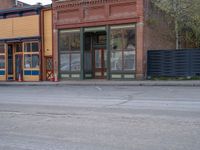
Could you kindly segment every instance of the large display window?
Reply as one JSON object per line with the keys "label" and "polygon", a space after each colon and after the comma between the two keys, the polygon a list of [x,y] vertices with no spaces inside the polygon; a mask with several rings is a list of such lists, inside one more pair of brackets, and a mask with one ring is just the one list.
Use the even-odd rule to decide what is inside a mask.
{"label": "large display window", "polygon": [[64,74],[69,74],[70,77],[73,74],[80,74],[80,57],[81,59],[80,52],[80,30],[61,30],[59,33],[59,45],[60,69],[61,77],[63,73]]}
{"label": "large display window", "polygon": [[40,75],[40,47],[39,42],[35,41],[31,41],[33,42],[25,42],[24,45],[24,58],[23,56],[24,60],[24,77],[23,77],[25,81],[39,81]]}
{"label": "large display window", "polygon": [[135,70],[135,51],[136,47],[135,40],[136,35],[135,34],[135,25],[122,25],[120,26],[111,26],[111,36],[110,34],[111,40],[110,42],[111,46],[111,72],[121,74],[122,76],[127,73],[133,73]]}
{"label": "large display window", "polygon": [[26,42],[28,43],[24,43],[24,68],[27,69],[39,69],[39,43],[37,42]]}

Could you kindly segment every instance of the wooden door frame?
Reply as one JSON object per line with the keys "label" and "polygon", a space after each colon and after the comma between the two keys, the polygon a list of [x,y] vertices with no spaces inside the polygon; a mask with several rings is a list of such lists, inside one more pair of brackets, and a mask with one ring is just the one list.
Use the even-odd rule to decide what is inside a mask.
{"label": "wooden door frame", "polygon": [[[100,48],[98,49],[94,49],[94,61],[93,65],[94,71],[94,79],[105,79],[106,78],[105,75],[106,69],[104,63],[105,61],[104,57],[105,49],[104,48]],[[96,68],[96,52],[97,50],[100,51],[101,59],[101,68]],[[101,76],[96,76],[96,72],[100,72],[101,74]]]}
{"label": "wooden door frame", "polygon": [[12,77],[13,75],[13,81],[15,78],[15,62],[14,64],[15,58],[14,60],[15,52],[15,44],[13,43],[6,43],[6,71],[7,69],[6,77],[7,82],[9,77],[8,70],[9,70],[8,66],[9,68],[8,63],[8,51],[10,44],[12,47],[12,51],[13,55],[12,53],[13,64],[12,62],[13,68],[13,72]]}

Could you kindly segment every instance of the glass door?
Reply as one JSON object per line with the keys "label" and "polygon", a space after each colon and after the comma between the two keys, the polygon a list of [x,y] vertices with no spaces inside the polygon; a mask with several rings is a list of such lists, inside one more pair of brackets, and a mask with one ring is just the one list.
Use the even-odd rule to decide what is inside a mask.
{"label": "glass door", "polygon": [[7,54],[8,60],[7,58],[8,62],[8,75],[7,80],[13,80],[14,79],[13,64],[13,45],[12,44],[8,44],[8,56]]}
{"label": "glass door", "polygon": [[99,79],[103,79],[105,78],[106,68],[106,60],[105,55],[106,57],[105,52],[105,50],[103,49],[96,49],[95,52],[95,70],[94,68],[95,72],[95,78]]}
{"label": "glass door", "polygon": [[23,80],[23,55],[21,54],[16,54],[15,57],[15,80],[19,81],[22,80]]}

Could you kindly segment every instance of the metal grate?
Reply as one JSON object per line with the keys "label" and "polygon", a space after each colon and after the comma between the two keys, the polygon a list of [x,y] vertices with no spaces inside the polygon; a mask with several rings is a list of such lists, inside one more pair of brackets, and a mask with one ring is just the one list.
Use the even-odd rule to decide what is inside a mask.
{"label": "metal grate", "polygon": [[147,59],[148,63],[147,68],[147,73],[148,77],[189,77],[200,76],[200,49],[183,49],[181,50],[149,50],[148,53]]}

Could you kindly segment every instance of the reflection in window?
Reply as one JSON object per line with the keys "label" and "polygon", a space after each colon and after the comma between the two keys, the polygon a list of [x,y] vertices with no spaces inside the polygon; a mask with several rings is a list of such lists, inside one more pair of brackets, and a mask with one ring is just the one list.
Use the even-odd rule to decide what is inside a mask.
{"label": "reflection in window", "polygon": [[115,71],[119,71],[122,70],[122,52],[120,51],[113,51],[115,52],[111,52],[111,70]]}
{"label": "reflection in window", "polygon": [[63,71],[69,71],[70,69],[70,62],[69,64],[70,61],[69,54],[60,54],[60,70]]}
{"label": "reflection in window", "polygon": [[39,55],[35,54],[33,54],[32,57],[32,68],[39,68]]}
{"label": "reflection in window", "polygon": [[31,64],[31,55],[27,54],[28,55],[24,55],[24,68],[31,68],[32,67]]}
{"label": "reflection in window", "polygon": [[133,51],[128,51],[124,52],[124,70],[135,70],[135,64],[134,66],[135,63],[135,59],[134,61],[135,57],[135,52]]}
{"label": "reflection in window", "polygon": [[29,68],[34,69],[39,68],[39,55],[37,54],[27,54],[25,55],[24,56],[24,68],[29,69],[27,68],[31,69]]}
{"label": "reflection in window", "polygon": [[75,53],[77,54],[73,53],[71,55],[71,71],[80,71],[80,53]]}
{"label": "reflection in window", "polygon": [[135,26],[133,25],[127,25],[125,26],[121,26],[111,27],[111,70],[114,71],[128,71],[135,70]]}

